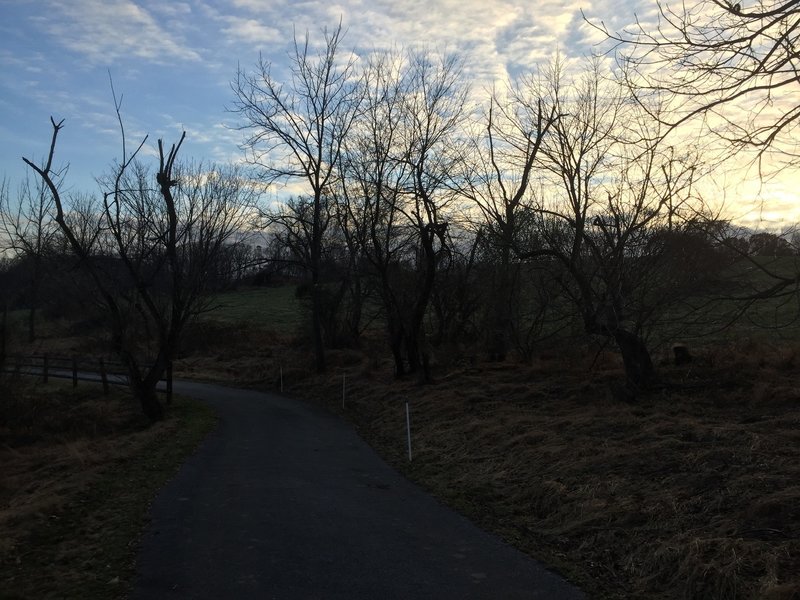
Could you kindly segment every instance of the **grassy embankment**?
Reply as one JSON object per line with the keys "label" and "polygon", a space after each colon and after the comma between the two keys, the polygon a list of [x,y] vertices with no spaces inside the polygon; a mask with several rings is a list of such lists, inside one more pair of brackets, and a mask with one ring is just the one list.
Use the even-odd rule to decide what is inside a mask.
{"label": "grassy embankment", "polygon": [[104,397],[100,385],[82,384],[75,390],[61,383],[40,384],[24,379],[0,381],[0,589],[0,599],[58,598],[102,599],[126,597],[133,575],[137,541],[145,522],[147,507],[157,492],[214,424],[214,416],[205,405],[177,396],[164,421],[148,427],[128,392],[113,388],[110,397]]}
{"label": "grassy embankment", "polygon": [[[191,356],[184,361],[216,378],[276,389],[281,367],[287,393],[320,402],[349,419],[389,461],[454,508],[570,577],[594,598],[763,598],[777,600],[800,598],[800,388],[796,383],[800,368],[800,340],[789,326],[776,333],[754,325],[791,308],[777,301],[756,306],[738,327],[701,338],[693,365],[670,367],[665,350],[656,353],[665,384],[631,405],[614,400],[608,385],[623,374],[617,354],[583,343],[572,344],[570,350],[549,350],[530,364],[450,363],[440,359],[433,385],[421,386],[412,380],[395,381],[381,340],[367,341],[363,350],[330,352],[328,375],[314,376],[307,349],[292,345],[291,334],[301,321],[295,316],[277,323],[281,332],[268,332],[272,315],[289,315],[298,305],[288,291],[254,290],[229,296],[228,307],[208,315],[206,330],[216,341],[217,357]],[[412,405],[414,460],[410,464],[405,454],[404,401]],[[341,374],[347,373],[348,391],[344,410],[341,405]],[[212,365],[224,356],[224,370]]]}

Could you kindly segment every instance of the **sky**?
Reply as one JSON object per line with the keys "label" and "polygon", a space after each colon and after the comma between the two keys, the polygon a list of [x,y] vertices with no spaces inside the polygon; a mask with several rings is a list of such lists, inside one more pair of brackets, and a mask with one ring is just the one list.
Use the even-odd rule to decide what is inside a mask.
{"label": "sky", "polygon": [[[120,134],[111,93],[110,78],[119,99],[129,145],[149,135],[145,151],[154,155],[158,137],[170,144],[187,131],[182,156],[216,162],[242,161],[240,117],[227,110],[234,103],[230,85],[239,67],[250,70],[261,54],[280,72],[287,64],[294,32],[320,40],[322,27],[333,28],[341,21],[347,32],[342,46],[361,57],[372,50],[396,47],[425,47],[457,52],[467,57],[466,71],[475,91],[490,87],[493,82],[528,71],[558,52],[567,57],[582,57],[601,47],[602,37],[584,21],[581,12],[617,31],[631,22],[652,20],[657,12],[655,0],[592,0],[534,2],[527,0],[250,0],[173,2],[161,0],[0,0],[0,178],[6,177],[13,185],[26,175],[22,156],[41,162],[47,152],[52,131],[49,119],[65,120],[56,152],[56,166],[70,165],[65,189],[90,192],[97,189],[94,178],[102,175],[121,154]],[[796,182],[780,177],[765,185],[735,169],[717,183],[737,219],[773,227],[800,220],[800,195]],[[765,200],[755,211],[742,200]]]}

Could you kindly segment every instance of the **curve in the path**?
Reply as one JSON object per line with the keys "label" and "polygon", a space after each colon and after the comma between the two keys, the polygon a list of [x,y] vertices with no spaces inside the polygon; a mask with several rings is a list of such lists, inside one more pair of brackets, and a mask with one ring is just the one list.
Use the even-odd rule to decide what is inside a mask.
{"label": "curve in the path", "polygon": [[186,382],[175,382],[175,392],[208,401],[219,413],[220,423],[153,502],[150,523],[142,539],[132,599],[184,598],[189,599],[379,599],[584,599],[581,592],[533,560],[448,509],[388,466],[344,421],[306,404],[271,394]]}

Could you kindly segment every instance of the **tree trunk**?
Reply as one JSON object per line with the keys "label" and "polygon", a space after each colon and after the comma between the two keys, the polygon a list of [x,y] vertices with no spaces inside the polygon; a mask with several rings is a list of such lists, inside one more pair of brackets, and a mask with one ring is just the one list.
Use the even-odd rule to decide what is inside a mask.
{"label": "tree trunk", "polygon": [[420,376],[420,382],[424,384],[432,383],[432,380],[430,372],[430,357],[427,351],[428,350],[424,350],[421,357],[422,369]]}
{"label": "tree trunk", "polygon": [[[164,416],[164,409],[157,395],[156,388],[158,383],[166,368],[168,355],[163,348],[156,360],[156,364],[150,369],[146,376],[144,376],[135,357],[124,347],[118,345],[120,358],[127,368],[130,388],[135,398],[139,401],[143,413],[152,423],[162,420]],[[118,339],[121,343],[121,334]]]}
{"label": "tree trunk", "polygon": [[322,302],[320,286],[316,272],[313,277],[312,292],[312,332],[315,350],[315,365],[317,373],[322,373],[326,370],[322,321]]}
{"label": "tree trunk", "polygon": [[634,392],[647,387],[654,380],[654,367],[648,350],[643,340],[637,335],[623,329],[618,329],[612,334],[622,354],[627,382]]}
{"label": "tree trunk", "polygon": [[395,364],[395,377],[401,377],[405,375],[405,366],[402,354],[402,338],[399,336],[393,336],[390,340],[390,345]]}
{"label": "tree trunk", "polygon": [[356,275],[352,281],[351,290],[352,299],[351,310],[349,315],[348,324],[350,335],[353,342],[358,342],[361,332],[360,328],[363,309],[363,301],[360,276]]}
{"label": "tree trunk", "polygon": [[416,332],[409,332],[405,337],[406,353],[408,361],[410,373],[415,373],[421,368],[421,362],[420,351]]}
{"label": "tree trunk", "polygon": [[421,356],[421,350],[419,346],[419,338],[422,333],[423,323],[435,281],[436,269],[436,255],[434,249],[434,232],[425,227],[421,240],[424,253],[424,271],[422,280],[418,286],[418,290],[408,329],[405,336],[406,346],[406,351],[409,361],[409,372],[415,372],[422,367]]}
{"label": "tree trunk", "polygon": [[4,367],[6,358],[7,338],[7,322],[8,306],[7,302],[4,302],[3,307],[2,319],[0,322],[0,370]]}
{"label": "tree trunk", "polygon": [[405,375],[405,365],[402,354],[403,334],[403,329],[402,320],[397,307],[394,301],[388,281],[388,271],[385,267],[381,272],[382,285],[381,296],[386,317],[387,334],[388,334],[390,348],[395,362],[395,376],[398,377]]}
{"label": "tree trunk", "polygon": [[162,404],[158,398],[155,385],[151,385],[142,380],[139,372],[133,373],[133,369],[129,368],[131,387],[135,397],[139,400],[142,411],[147,418],[152,422],[156,422],[164,419],[164,412]]}
{"label": "tree trunk", "polygon": [[164,417],[164,411],[161,403],[157,395],[155,388],[143,388],[137,392],[143,413],[153,422],[161,421]]}
{"label": "tree trunk", "polygon": [[312,232],[310,254],[311,262],[312,284],[312,320],[313,338],[315,349],[315,364],[317,373],[323,373],[326,369],[322,317],[322,297],[320,285],[320,279],[322,244],[322,229],[321,216],[322,206],[321,189],[317,188],[314,199]]}
{"label": "tree trunk", "polygon": [[501,256],[501,263],[498,267],[498,276],[493,305],[494,319],[492,331],[489,341],[489,360],[503,362],[508,351],[509,323],[509,310],[511,303],[509,278],[510,262],[510,241],[504,240]]}
{"label": "tree trunk", "polygon": [[31,283],[31,292],[29,318],[28,322],[29,328],[28,334],[29,342],[33,343],[36,338],[36,315],[39,302],[39,295],[40,281],[41,277],[40,272],[41,268],[38,259],[34,261],[34,268],[33,277]]}

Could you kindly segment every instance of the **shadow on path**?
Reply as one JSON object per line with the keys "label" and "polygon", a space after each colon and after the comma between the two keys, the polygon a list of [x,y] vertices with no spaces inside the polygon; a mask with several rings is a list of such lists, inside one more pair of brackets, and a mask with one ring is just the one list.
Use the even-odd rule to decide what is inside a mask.
{"label": "shadow on path", "polygon": [[219,413],[220,423],[159,495],[151,508],[152,520],[143,537],[132,599],[186,598],[197,599],[402,599],[583,599],[582,593],[536,562],[445,507],[389,467],[345,422],[309,405],[275,395],[176,380],[174,392],[206,400]]}

